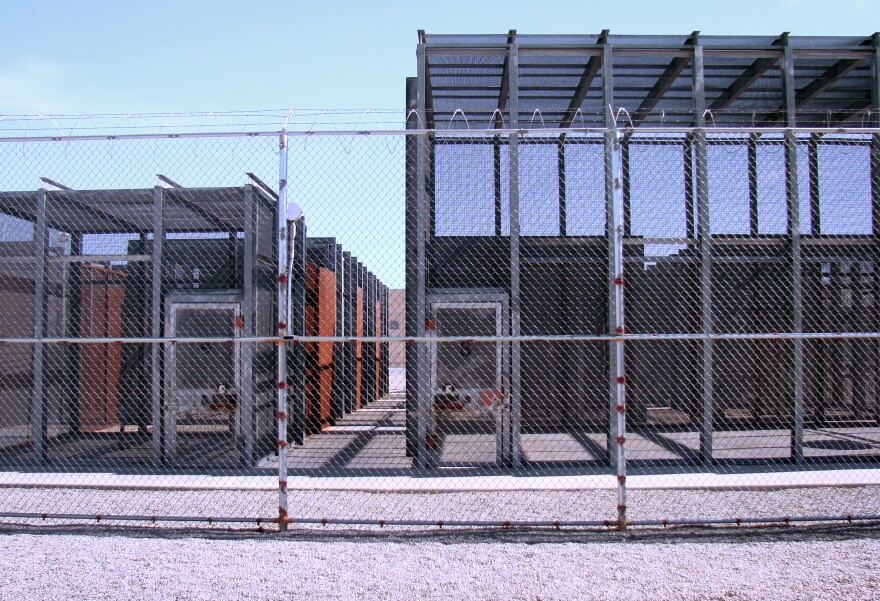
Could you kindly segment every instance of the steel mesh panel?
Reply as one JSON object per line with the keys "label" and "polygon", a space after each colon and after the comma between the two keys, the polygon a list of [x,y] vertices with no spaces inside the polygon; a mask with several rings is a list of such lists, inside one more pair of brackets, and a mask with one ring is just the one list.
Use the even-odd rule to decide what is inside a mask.
{"label": "steel mesh panel", "polygon": [[[876,490],[813,497],[788,487],[863,482],[878,458],[876,264],[874,229],[876,134],[871,131],[685,128],[640,133],[619,119],[620,129],[555,132],[521,99],[521,130],[300,133],[151,139],[0,141],[14,151],[0,154],[0,292],[9,309],[0,320],[3,386],[0,390],[0,510],[14,515],[119,512],[131,519],[231,517],[315,523],[435,525],[439,522],[626,525],[626,520],[876,514]],[[685,68],[645,124],[687,100]],[[306,212],[279,246],[278,208],[295,199]],[[700,508],[676,503],[682,487],[706,501]],[[626,61],[643,83],[649,68],[636,59]],[[585,68],[585,57],[564,61],[552,56],[546,62]],[[569,104],[561,93],[552,114],[564,115]],[[467,112],[454,122],[474,127]],[[63,150],[67,166],[53,167]]]}

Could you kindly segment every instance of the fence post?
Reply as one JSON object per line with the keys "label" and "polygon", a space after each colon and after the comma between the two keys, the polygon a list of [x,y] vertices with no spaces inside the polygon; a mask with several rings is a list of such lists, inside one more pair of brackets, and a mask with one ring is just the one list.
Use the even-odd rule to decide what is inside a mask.
{"label": "fence post", "polygon": [[[288,297],[287,292],[289,284],[286,272],[288,249],[287,204],[287,167],[288,157],[286,132],[281,131],[279,148],[279,196],[277,214],[277,299],[278,334],[288,336],[290,332],[288,321]],[[277,346],[277,423],[278,449],[279,531],[286,531],[288,515],[287,473],[287,429],[288,425],[287,406],[287,343],[282,341]]]}
{"label": "fence post", "polygon": [[624,250],[623,246],[624,228],[624,220],[622,168],[622,153],[620,132],[615,128],[611,136],[612,145],[611,164],[613,182],[611,216],[612,245],[611,249],[611,287],[613,291],[613,320],[615,340],[613,344],[614,387],[616,464],[617,488],[617,513],[618,529],[626,530],[627,520],[626,458],[625,446],[626,440],[626,391],[625,346],[623,338],[625,334],[624,277]]}

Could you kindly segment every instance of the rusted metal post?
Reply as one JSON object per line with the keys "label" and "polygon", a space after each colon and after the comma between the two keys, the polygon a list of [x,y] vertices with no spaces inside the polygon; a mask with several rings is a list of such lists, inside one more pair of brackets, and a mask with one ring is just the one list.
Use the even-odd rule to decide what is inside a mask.
{"label": "rusted metal post", "polygon": [[[289,298],[289,277],[287,273],[288,255],[287,192],[287,168],[288,156],[286,131],[280,135],[279,167],[279,196],[277,212],[277,311],[279,335],[286,337],[290,335],[288,302]],[[287,347],[285,341],[277,345],[277,420],[278,454],[279,517],[278,525],[279,531],[286,531],[288,515],[287,473],[287,452],[288,448],[287,431],[288,427],[287,378]]]}

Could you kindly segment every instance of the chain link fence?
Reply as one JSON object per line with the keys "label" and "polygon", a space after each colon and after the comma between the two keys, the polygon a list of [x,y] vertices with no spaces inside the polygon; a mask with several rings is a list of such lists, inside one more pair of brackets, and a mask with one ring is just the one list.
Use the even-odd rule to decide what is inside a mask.
{"label": "chain link fence", "polygon": [[686,128],[425,130],[412,118],[406,130],[380,124],[388,115],[340,116],[319,132],[310,113],[287,120],[284,131],[268,125],[280,115],[228,116],[222,127],[95,126],[10,134],[0,140],[0,518],[7,521],[67,519],[384,526],[491,525],[598,526],[880,519],[880,438],[877,228],[880,206],[880,133],[875,129]]}

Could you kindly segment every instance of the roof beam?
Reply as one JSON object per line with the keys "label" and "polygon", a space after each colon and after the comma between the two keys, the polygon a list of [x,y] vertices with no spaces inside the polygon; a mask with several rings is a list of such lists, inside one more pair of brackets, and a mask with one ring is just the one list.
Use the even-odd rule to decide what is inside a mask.
{"label": "roof beam", "polygon": [[[168,196],[165,197],[181,205],[198,216],[224,231],[236,232],[239,228],[233,227],[220,218],[189,200],[178,195]],[[157,174],[160,186],[171,190],[175,190],[185,193],[186,188],[166,176],[161,174]]]}
{"label": "roof beam", "polygon": [[[814,99],[839,80],[847,75],[863,62],[864,58],[844,59],[839,60],[829,67],[818,77],[813,79],[811,83],[796,92],[795,97],[795,109],[807,103]],[[780,109],[770,114],[763,120],[767,123],[776,123],[784,117],[784,111]],[[866,46],[872,44],[872,38],[868,38],[862,45]]]}
{"label": "roof beam", "polygon": [[[733,84],[722,93],[712,104],[709,108],[710,111],[722,111],[726,109],[735,101],[750,87],[771,67],[779,60],[779,57],[758,58],[735,80]],[[772,45],[779,46],[784,45],[790,33],[785,31],[781,36],[774,41]]]}
{"label": "roof beam", "polygon": [[[595,55],[590,57],[573,96],[565,115],[560,124],[560,128],[567,128],[571,126],[578,111],[583,103],[590,88],[601,66],[601,55]],[[596,44],[604,45],[607,41],[610,30],[606,29],[601,32]]]}
{"label": "roof beam", "polygon": [[[83,212],[91,215],[99,219],[113,223],[116,227],[125,232],[138,232],[143,230],[129,222],[103,210],[87,205],[77,200],[71,196],[64,196],[64,202]],[[48,192],[76,192],[70,187],[45,177],[39,177],[42,183],[41,187]]]}
{"label": "roof beam", "polygon": [[255,174],[251,172],[247,172],[246,175],[257,187],[261,189],[264,194],[268,197],[276,200],[279,198],[278,194],[266,183],[262,180]]}
{"label": "roof beam", "polygon": [[[507,103],[509,95],[509,81],[510,67],[509,54],[505,55],[502,67],[501,84],[498,98],[497,109],[494,120],[495,129],[503,127],[503,111]],[[515,43],[516,35],[516,29],[511,29],[508,34],[507,41],[508,46]]]}
{"label": "roof beam", "polygon": [[[671,61],[651,90],[633,114],[632,119],[633,126],[638,126],[644,121],[664,95],[673,85],[675,81],[681,74],[691,60],[690,57],[677,57]],[[685,45],[691,45],[695,44],[699,34],[696,30],[687,41]]]}

